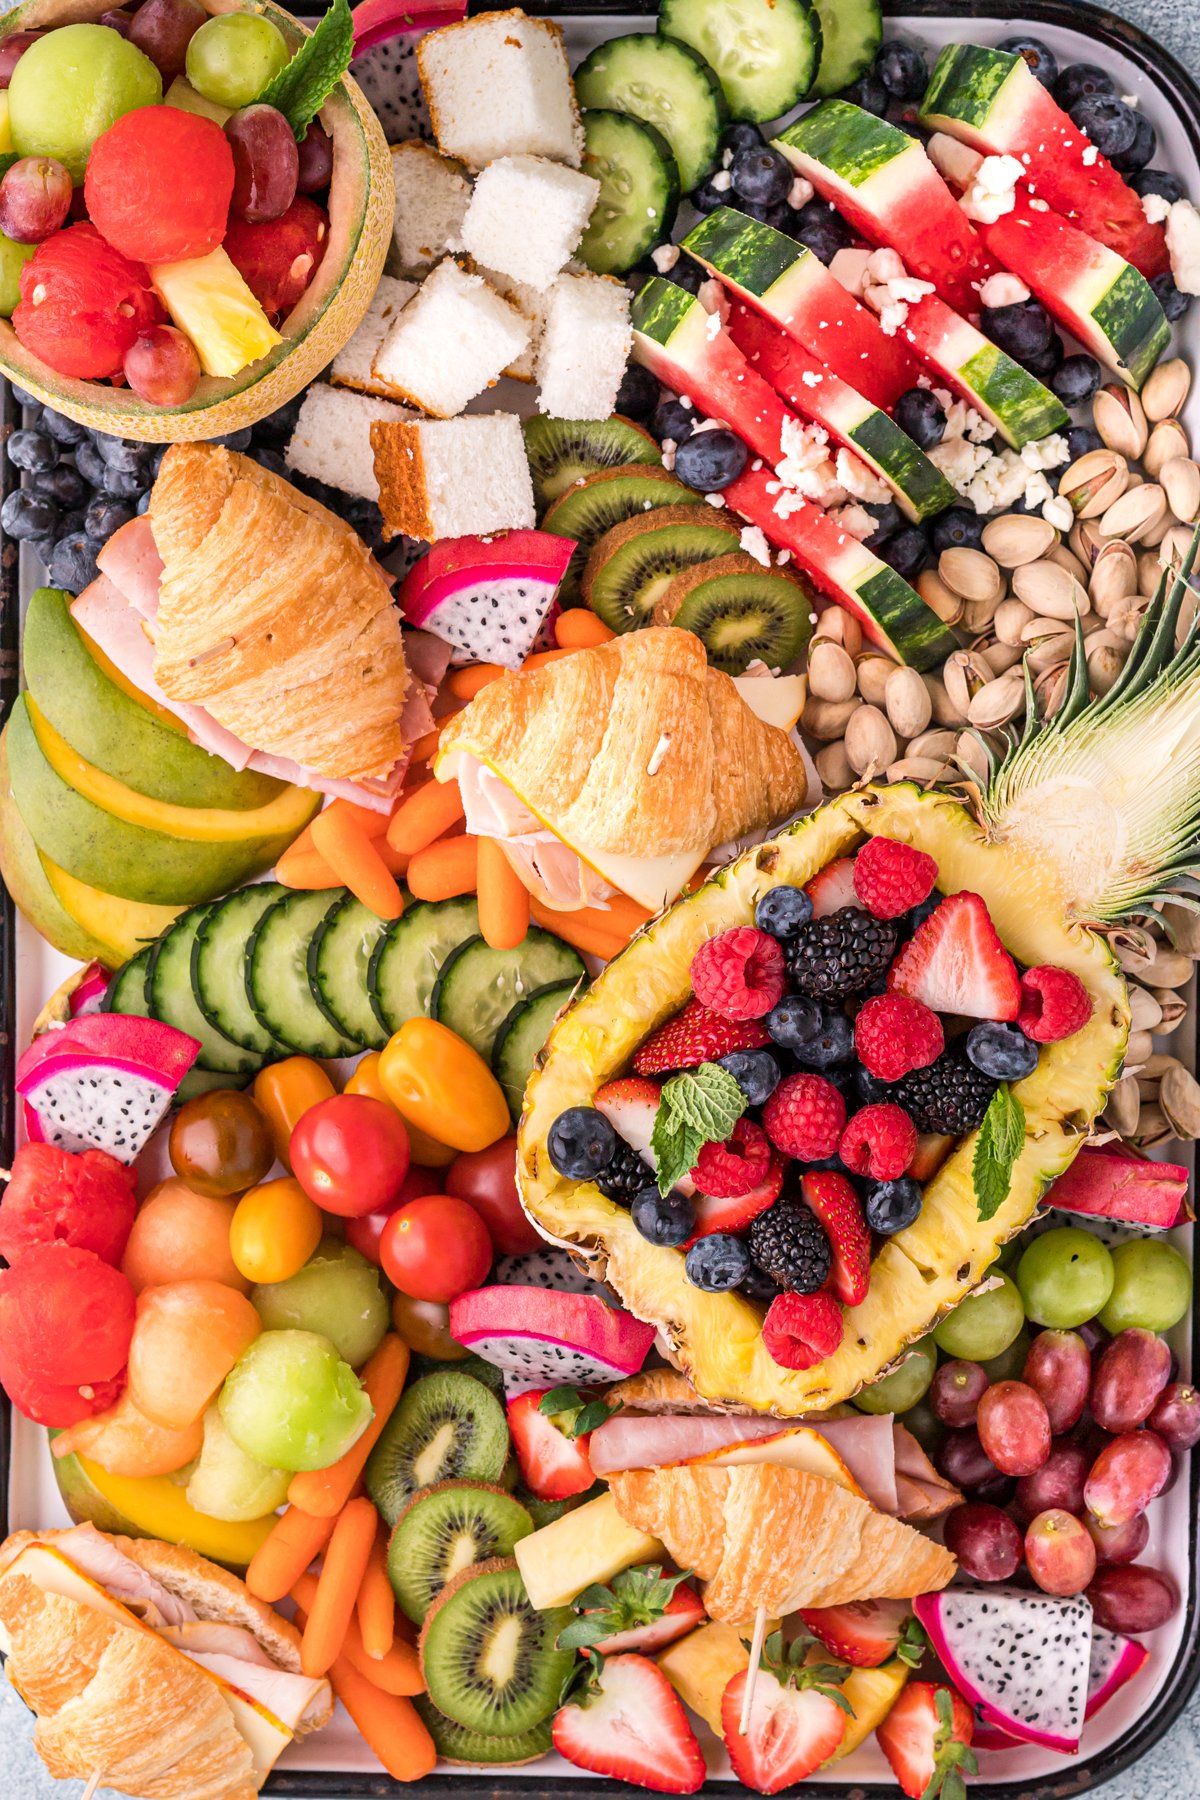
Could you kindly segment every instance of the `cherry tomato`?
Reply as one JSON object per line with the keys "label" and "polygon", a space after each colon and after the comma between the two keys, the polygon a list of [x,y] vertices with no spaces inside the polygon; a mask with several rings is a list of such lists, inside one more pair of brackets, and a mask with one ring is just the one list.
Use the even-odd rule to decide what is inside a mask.
{"label": "cherry tomato", "polygon": [[252,1188],[239,1201],[230,1226],[230,1250],[239,1272],[253,1283],[274,1283],[287,1280],[306,1264],[322,1238],[323,1222],[320,1208],[309,1198],[296,1178],[281,1178]]}
{"label": "cherry tomato", "polygon": [[392,1316],[396,1330],[413,1352],[444,1361],[464,1360],[472,1353],[451,1336],[449,1328],[449,1310],[446,1304],[416,1299],[399,1291],[393,1299]]}
{"label": "cherry tomato", "polygon": [[491,1265],[494,1250],[486,1226],[468,1202],[438,1193],[416,1199],[393,1214],[381,1233],[380,1252],[383,1271],[397,1288],[414,1299],[447,1302],[484,1281]]}
{"label": "cherry tomato", "polygon": [[520,1254],[541,1249],[542,1241],[522,1210],[516,1182],[516,1137],[508,1135],[482,1151],[462,1153],[455,1158],[444,1177],[444,1191],[469,1203],[480,1215],[488,1229],[498,1253],[505,1255]]}
{"label": "cherry tomato", "polygon": [[237,1091],[217,1089],[186,1102],[176,1115],[169,1133],[169,1156],[176,1174],[195,1192],[211,1198],[224,1198],[241,1193],[261,1181],[276,1157],[269,1121],[250,1096]]}
{"label": "cherry tomato", "polygon": [[[381,1057],[379,1052],[370,1052],[359,1061],[344,1088],[345,1093],[363,1094],[389,1105],[393,1103],[380,1078],[379,1069]],[[414,1161],[426,1168],[439,1169],[451,1163],[458,1154],[453,1148],[440,1143],[406,1119],[411,1155]],[[436,1188],[423,1191],[440,1191]]]}
{"label": "cherry tomato", "polygon": [[268,1066],[259,1073],[253,1084],[254,1099],[268,1119],[275,1144],[275,1154],[284,1167],[291,1171],[289,1145],[295,1126],[306,1111],[320,1102],[334,1095],[334,1087],[324,1069],[311,1058],[295,1056]]}
{"label": "cherry tomato", "polygon": [[438,1141],[462,1151],[482,1151],[508,1132],[510,1121],[507,1100],[487,1064],[471,1046],[442,1023],[423,1017],[408,1020],[392,1037],[381,1054],[379,1074],[388,1097],[401,1114]]}
{"label": "cherry tomato", "polygon": [[378,1267],[380,1263],[379,1242],[384,1227],[389,1219],[400,1207],[421,1196],[443,1191],[439,1174],[414,1163],[410,1165],[398,1196],[394,1202],[372,1213],[347,1220],[345,1230],[346,1240],[362,1255]]}
{"label": "cherry tomato", "polygon": [[346,1217],[358,1217],[385,1208],[398,1198],[409,1164],[409,1145],[404,1123],[394,1108],[366,1096],[342,1094],[322,1101],[304,1114],[292,1134],[290,1150],[294,1172],[306,1194],[325,1210]]}

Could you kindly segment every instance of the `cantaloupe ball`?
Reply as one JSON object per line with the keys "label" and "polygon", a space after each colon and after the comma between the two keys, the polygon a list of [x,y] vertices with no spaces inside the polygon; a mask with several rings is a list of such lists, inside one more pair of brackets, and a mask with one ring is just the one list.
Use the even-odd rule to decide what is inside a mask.
{"label": "cantaloupe ball", "polygon": [[262,1331],[260,1318],[248,1299],[231,1287],[209,1280],[190,1280],[146,1288],[139,1296],[128,1364],[129,1390],[136,1406],[153,1422],[177,1430],[198,1422],[240,1354]]}
{"label": "cantaloupe ball", "polygon": [[199,1456],[203,1439],[203,1424],[198,1420],[177,1431],[155,1423],[140,1412],[127,1388],[114,1407],[72,1426],[55,1437],[52,1446],[56,1458],[78,1452],[114,1476],[145,1478],[172,1474]]}
{"label": "cantaloupe ball", "polygon": [[246,1294],[251,1284],[238,1270],[230,1251],[230,1229],[237,1200],[206,1197],[191,1190],[182,1180],[172,1177],[153,1187],[137,1213],[121,1267],[136,1291],[186,1280],[215,1281]]}

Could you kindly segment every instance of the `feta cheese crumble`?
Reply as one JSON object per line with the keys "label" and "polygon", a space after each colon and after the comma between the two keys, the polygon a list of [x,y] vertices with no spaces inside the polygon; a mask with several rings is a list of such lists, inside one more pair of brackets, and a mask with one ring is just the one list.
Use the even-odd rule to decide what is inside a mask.
{"label": "feta cheese crumble", "polygon": [[787,205],[795,210],[799,210],[814,198],[815,189],[812,184],[805,178],[797,174],[794,179],[787,195]]}
{"label": "feta cheese crumble", "polygon": [[885,503],[891,499],[891,491],[883,480],[879,477],[859,458],[844,448],[839,448],[836,455],[835,468],[837,481],[854,499],[877,503]]}
{"label": "feta cheese crumble", "polygon": [[1180,292],[1195,296],[1200,294],[1200,212],[1186,199],[1172,203],[1166,223],[1166,238],[1173,279]]}
{"label": "feta cheese crumble", "polygon": [[747,525],[743,527],[739,535],[739,543],[742,551],[766,568],[770,568],[770,550],[767,538],[760,527]]}
{"label": "feta cheese crumble", "polygon": [[971,184],[961,198],[961,205],[967,217],[985,223],[993,223],[1015,207],[1015,185],[1025,171],[1017,158],[1006,155],[985,156],[975,171]]}
{"label": "feta cheese crumble", "polygon": [[681,253],[679,247],[672,243],[665,243],[656,247],[651,254],[651,259],[659,273],[665,276],[676,266]]}
{"label": "feta cheese crumble", "polygon": [[1022,303],[1030,298],[1030,291],[1020,278],[1007,272],[1000,272],[991,276],[981,284],[979,291],[982,306],[993,309]]}
{"label": "feta cheese crumble", "polygon": [[1168,219],[1171,208],[1171,202],[1161,195],[1153,192],[1141,196],[1142,209],[1147,220],[1151,224],[1164,223]]}

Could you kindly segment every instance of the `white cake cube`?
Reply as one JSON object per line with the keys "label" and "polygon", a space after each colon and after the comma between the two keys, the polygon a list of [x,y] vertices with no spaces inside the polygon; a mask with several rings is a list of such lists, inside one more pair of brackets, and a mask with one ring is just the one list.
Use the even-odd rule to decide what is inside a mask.
{"label": "white cake cube", "polygon": [[544,292],[576,251],[598,197],[600,184],[592,177],[541,157],[520,154],[497,159],[480,173],[461,228],[462,244],[474,260]]}
{"label": "white cake cube", "polygon": [[495,381],[525,350],[531,338],[531,324],[480,277],[448,258],[433,271],[416,295],[395,319],[376,354],[372,370],[383,391],[436,417],[453,418]]}
{"label": "white cake cube", "polygon": [[622,282],[600,275],[564,273],[558,277],[549,293],[538,356],[539,409],[548,416],[578,420],[608,418],[613,411],[632,343],[629,292]]}

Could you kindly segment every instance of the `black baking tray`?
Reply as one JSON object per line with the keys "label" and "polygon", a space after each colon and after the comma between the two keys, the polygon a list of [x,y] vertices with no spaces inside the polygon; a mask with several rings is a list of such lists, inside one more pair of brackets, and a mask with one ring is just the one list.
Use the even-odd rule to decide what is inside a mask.
{"label": "black baking tray", "polygon": [[[1149,1751],[1185,1711],[1200,1678],[1200,1456],[1188,1456],[1186,1474],[1190,1495],[1183,1638],[1173,1663],[1151,1705],[1130,1729],[1094,1758],[1064,1761],[1052,1774],[1030,1781],[970,1781],[971,1800],[1069,1800],[1119,1776]],[[979,0],[884,0],[883,14],[908,20],[939,19],[972,20],[995,22],[1007,12],[1022,25],[1064,27],[1125,56],[1157,84],[1200,159],[1200,86],[1176,59],[1138,26],[1084,0],[1024,0],[1010,7]],[[407,1785],[380,1774],[282,1770],[269,1776],[263,1793],[305,1800],[349,1800],[419,1794],[431,1800],[609,1800],[630,1793],[627,1785],[606,1779],[545,1777],[529,1766],[507,1773],[446,1773]],[[14,1153],[15,1003],[15,916],[12,901],[0,883],[0,1158],[7,1167]],[[0,536],[0,716],[6,718],[18,691],[19,633],[18,547]],[[518,0],[530,15],[604,18],[655,13],[657,0]],[[786,1791],[807,1800],[896,1800],[895,1784],[803,1782]],[[11,1442],[9,1403],[0,1392],[0,1536],[6,1535]],[[0,441],[20,424],[20,413],[7,382],[0,378]],[[1200,1297],[1192,1316],[1191,1357],[1193,1371],[1200,1369]],[[0,503],[19,479],[6,458],[0,458]],[[500,10],[517,0],[469,0],[469,12]],[[742,1791],[734,1782],[709,1780],[702,1791],[727,1796]],[[297,6],[296,11],[316,12],[317,6]]]}

